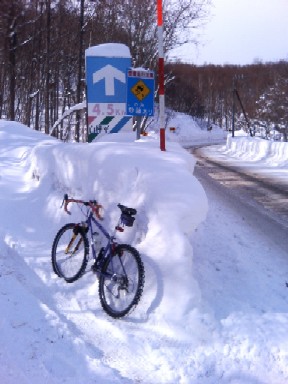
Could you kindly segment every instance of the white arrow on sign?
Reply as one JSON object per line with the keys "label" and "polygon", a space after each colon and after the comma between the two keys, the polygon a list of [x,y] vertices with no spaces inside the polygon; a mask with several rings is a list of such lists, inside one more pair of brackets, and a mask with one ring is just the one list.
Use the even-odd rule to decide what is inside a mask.
{"label": "white arrow on sign", "polygon": [[93,84],[94,84],[104,79],[105,81],[105,92],[106,96],[113,96],[115,95],[115,91],[114,80],[116,79],[122,82],[122,83],[126,83],[126,78],[125,73],[112,66],[109,64],[94,73],[93,74]]}

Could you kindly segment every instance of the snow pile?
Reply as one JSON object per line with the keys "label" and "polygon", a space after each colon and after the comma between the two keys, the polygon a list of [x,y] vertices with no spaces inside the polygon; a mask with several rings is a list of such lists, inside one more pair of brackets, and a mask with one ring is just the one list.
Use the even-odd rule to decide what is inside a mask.
{"label": "snow pile", "polygon": [[108,57],[127,58],[131,58],[131,54],[129,49],[126,45],[119,43],[106,43],[102,44],[98,44],[100,45],[90,47],[85,50],[85,56],[89,56],[102,57],[106,58]]}
{"label": "snow pile", "polygon": [[174,141],[179,142],[182,146],[186,147],[198,145],[207,145],[220,143],[224,143],[227,137],[227,133],[217,126],[212,124],[210,126],[208,131],[207,127],[207,123],[202,122],[202,129],[197,122],[193,117],[186,115],[182,113],[176,113],[170,112],[171,114],[166,131],[166,136],[168,141]]}
{"label": "snow pile", "polygon": [[232,136],[227,137],[226,150],[226,154],[232,157],[241,158],[241,160],[248,161],[257,162],[261,161],[263,164],[267,163],[271,166],[284,167],[288,165],[288,143],[284,142],[271,141],[265,140],[255,137],[249,137],[239,136],[232,138]]}
{"label": "snow pile", "polygon": [[[174,287],[164,283],[165,291],[156,315],[163,317],[166,313],[167,319],[179,320],[189,309],[192,302],[197,303],[199,299],[195,282],[191,279],[193,250],[187,238],[204,219],[207,211],[207,203],[204,191],[193,175],[195,160],[176,143],[168,143],[167,153],[159,152],[158,142],[145,138],[136,142],[130,142],[131,134],[118,134],[121,145],[107,140],[114,135],[106,135],[106,142],[87,144],[48,143],[35,145],[29,158],[29,173],[47,188],[50,183],[55,189],[49,199],[49,206],[59,205],[64,192],[76,198],[95,198],[105,207],[108,224],[112,230],[119,212],[115,207],[118,202],[136,208],[139,213],[136,228],[128,239],[148,258],[158,263],[159,269],[157,279],[163,281],[163,275],[170,269],[171,280],[178,282],[179,306],[175,309],[171,297]],[[151,305],[154,289],[148,273],[147,280],[147,287],[151,287],[151,293],[146,289],[147,308]],[[172,248],[176,248],[177,252],[171,254]],[[165,221],[168,226],[162,226]],[[168,184],[169,188],[164,187]]]}
{"label": "snow pile", "polygon": [[[47,221],[52,220],[58,225],[68,219],[65,214],[61,222],[58,208],[65,192],[76,198],[96,198],[105,207],[107,224],[112,229],[118,214],[117,202],[136,208],[139,213],[136,228],[130,231],[128,241],[135,245],[147,260],[151,260],[158,265],[156,280],[161,281],[165,291],[157,310],[157,316],[165,316],[170,320],[178,321],[188,311],[192,302],[198,303],[197,284],[191,279],[193,250],[187,238],[204,219],[207,211],[207,203],[206,196],[200,184],[193,175],[195,160],[176,143],[167,143],[167,152],[161,153],[158,142],[148,137],[131,143],[131,134],[117,134],[122,146],[114,142],[103,142],[87,144],[69,144],[50,139],[19,124],[5,122],[6,128],[2,133],[2,142],[14,142],[15,134],[11,135],[11,131],[17,133],[17,141],[22,149],[21,142],[31,140],[32,144],[30,152],[26,147],[25,171],[24,175],[26,192],[37,189],[45,198],[42,205],[47,207]],[[174,286],[163,282],[163,277],[169,269],[172,281],[178,281],[179,304],[176,310],[172,299]],[[155,281],[151,282],[147,273],[146,284],[146,307],[150,308],[153,299]],[[114,139],[113,135],[107,135],[107,139]],[[38,215],[38,212],[31,212],[31,216]],[[174,247],[178,251],[170,253]],[[141,315],[147,317],[147,311]]]}

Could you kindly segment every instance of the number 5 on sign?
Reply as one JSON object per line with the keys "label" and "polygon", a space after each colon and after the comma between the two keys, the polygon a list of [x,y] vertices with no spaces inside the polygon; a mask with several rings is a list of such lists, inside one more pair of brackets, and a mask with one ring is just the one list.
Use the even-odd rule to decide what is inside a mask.
{"label": "number 5 on sign", "polygon": [[101,115],[106,116],[121,116],[125,115],[126,111],[125,104],[119,103],[110,103],[106,104],[102,103],[95,103],[97,104],[93,104],[93,106],[91,110],[88,105],[89,112],[92,116],[97,116]]}

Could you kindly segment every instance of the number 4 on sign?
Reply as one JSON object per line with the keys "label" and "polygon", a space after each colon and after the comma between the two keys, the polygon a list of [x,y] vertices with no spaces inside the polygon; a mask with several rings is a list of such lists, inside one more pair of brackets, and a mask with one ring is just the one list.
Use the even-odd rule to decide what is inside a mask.
{"label": "number 4 on sign", "polygon": [[101,113],[101,110],[99,104],[95,104],[93,108],[93,112],[94,112],[98,115],[102,114]]}

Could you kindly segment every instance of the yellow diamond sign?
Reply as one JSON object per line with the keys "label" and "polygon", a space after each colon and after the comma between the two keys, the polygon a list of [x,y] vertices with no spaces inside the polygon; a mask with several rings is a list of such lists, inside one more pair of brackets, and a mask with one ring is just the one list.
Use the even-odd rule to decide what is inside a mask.
{"label": "yellow diamond sign", "polygon": [[139,101],[142,101],[150,92],[150,90],[145,83],[141,80],[139,80],[131,89],[131,91]]}

